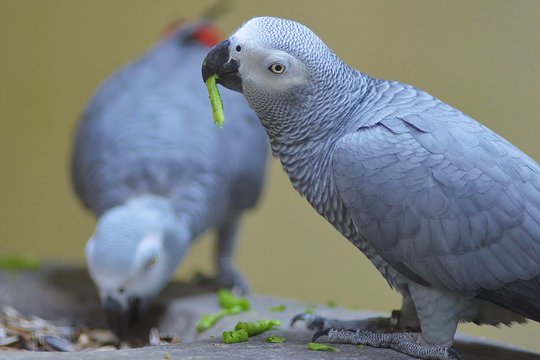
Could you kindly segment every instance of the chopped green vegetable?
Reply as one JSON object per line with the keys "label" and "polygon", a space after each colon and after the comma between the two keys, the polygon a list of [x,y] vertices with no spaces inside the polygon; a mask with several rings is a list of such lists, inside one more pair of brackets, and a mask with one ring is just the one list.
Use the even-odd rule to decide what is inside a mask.
{"label": "chopped green vegetable", "polygon": [[217,74],[212,75],[205,81],[207,88],[212,108],[212,111],[215,124],[217,124],[221,128],[224,122],[224,118],[223,105],[218,88],[217,89],[216,80],[219,78]]}
{"label": "chopped green vegetable", "polygon": [[235,327],[235,330],[245,329],[250,337],[270,330],[274,327],[282,325],[279,320],[258,320],[254,322],[238,322]]}
{"label": "chopped green vegetable", "polygon": [[357,344],[357,348],[362,349],[364,348],[364,345],[363,344],[359,344],[358,346]]}
{"label": "chopped green vegetable", "polygon": [[309,306],[304,310],[304,314],[314,314],[314,312],[315,306],[311,305]]}
{"label": "chopped green vegetable", "polygon": [[321,351],[336,352],[340,351],[338,349],[331,346],[325,345],[323,344],[310,342],[307,346],[308,349],[314,351]]}
{"label": "chopped green vegetable", "polygon": [[286,305],[282,304],[280,305],[274,306],[269,309],[270,311],[275,312],[282,312],[286,310]]}
{"label": "chopped green vegetable", "polygon": [[211,314],[204,314],[199,321],[196,326],[197,333],[198,332],[203,332],[215,325],[215,323],[227,315],[224,311],[220,311],[222,312]]}
{"label": "chopped green vegetable", "polygon": [[211,314],[204,314],[199,321],[196,326],[196,330],[199,332],[203,332],[214,326],[217,321],[221,320],[224,316],[234,315],[250,310],[250,303],[248,299],[244,298],[238,297],[228,290],[223,290],[218,291],[218,299],[220,306],[222,309],[220,312]]}
{"label": "chopped green vegetable", "polygon": [[170,354],[169,352],[165,352],[164,357],[165,360],[170,360],[171,358]]}
{"label": "chopped green vegetable", "polygon": [[35,257],[26,255],[23,256],[21,255],[19,256],[10,256],[0,257],[0,269],[3,270],[13,272],[28,270],[31,271],[37,271],[41,268],[41,263],[39,259]]}
{"label": "chopped green vegetable", "polygon": [[226,315],[234,315],[247,311],[246,309],[241,306],[234,306],[230,308],[222,310],[225,314]]}
{"label": "chopped green vegetable", "polygon": [[223,289],[218,292],[218,297],[219,303],[222,309],[226,309],[241,308],[239,309],[235,309],[236,313],[244,311],[248,311],[250,308],[250,303],[248,299],[237,296],[229,290]]}
{"label": "chopped green vegetable", "polygon": [[266,342],[275,343],[282,343],[286,340],[285,339],[284,337],[276,336],[270,336],[266,338]]}
{"label": "chopped green vegetable", "polygon": [[337,303],[335,301],[331,300],[329,301],[328,301],[326,305],[330,308],[335,308],[337,307]]}
{"label": "chopped green vegetable", "polygon": [[222,335],[223,335],[223,339],[224,343],[235,343],[247,341],[249,337],[247,331],[244,329],[240,329],[238,330],[228,331],[224,331]]}

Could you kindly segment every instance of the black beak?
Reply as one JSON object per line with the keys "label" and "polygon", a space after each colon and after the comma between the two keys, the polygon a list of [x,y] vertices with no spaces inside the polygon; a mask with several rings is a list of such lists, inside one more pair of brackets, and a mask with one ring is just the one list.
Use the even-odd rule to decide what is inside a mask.
{"label": "black beak", "polygon": [[106,300],[104,304],[107,320],[110,329],[117,335],[119,339],[124,339],[129,328],[135,324],[141,312],[141,302],[139,298],[129,298],[127,310],[117,300],[109,296]]}
{"label": "black beak", "polygon": [[202,73],[203,81],[206,81],[210,77],[214,75],[218,76],[217,82],[222,85],[234,91],[242,92],[242,82],[238,73],[239,65],[238,60],[230,59],[229,52],[230,40],[226,40],[213,47],[207,55],[202,66]]}

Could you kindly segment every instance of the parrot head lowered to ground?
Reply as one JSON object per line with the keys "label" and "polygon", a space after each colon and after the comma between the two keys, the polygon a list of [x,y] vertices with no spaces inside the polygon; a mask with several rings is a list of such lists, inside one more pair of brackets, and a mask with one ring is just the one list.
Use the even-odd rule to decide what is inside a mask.
{"label": "parrot head lowered to ground", "polygon": [[264,130],[242,96],[233,92],[223,93],[227,103],[225,113],[230,122],[221,130],[213,126],[207,104],[208,98],[199,74],[200,64],[211,45],[216,43],[216,29],[207,22],[187,24],[177,29],[138,59],[120,70],[101,85],[85,110],[76,133],[72,159],[72,176],[74,187],[83,204],[97,216],[96,231],[86,245],[86,257],[90,274],[97,286],[112,327],[120,334],[169,281],[196,237],[208,230],[217,230],[216,264],[219,284],[246,292],[249,284],[232,263],[238,227],[244,211],[256,205],[264,182],[268,145]]}
{"label": "parrot head lowered to ground", "polygon": [[[420,89],[403,83],[373,78],[348,66],[308,28],[294,21],[260,16],[245,23],[234,34],[211,50],[203,63],[203,80],[217,74],[218,83],[243,94],[265,127],[274,155],[279,158],[293,185],[323,217],[364,253],[391,285],[403,295],[402,309],[391,319],[376,319],[351,323],[302,313],[292,321],[305,320],[308,327],[319,330],[313,338],[327,335],[331,340],[387,347],[424,359],[456,359],[460,356],[452,347],[456,327],[461,320],[496,325],[540,319],[540,168],[536,162],[506,140],[463,113]],[[373,330],[397,325],[403,332],[387,334]]]}

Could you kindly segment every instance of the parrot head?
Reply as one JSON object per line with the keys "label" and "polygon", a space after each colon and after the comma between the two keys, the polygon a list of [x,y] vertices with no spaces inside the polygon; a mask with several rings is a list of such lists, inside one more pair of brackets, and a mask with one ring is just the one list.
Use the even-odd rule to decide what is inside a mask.
{"label": "parrot head", "polygon": [[142,311],[170,280],[187,250],[188,239],[178,221],[170,204],[163,199],[150,198],[132,199],[124,204],[113,208],[104,213],[98,220],[95,232],[86,245],[86,256],[89,272],[98,289],[102,304],[105,310],[110,327],[122,339],[128,328],[133,325]]}
{"label": "parrot head", "polygon": [[284,122],[291,117],[292,113],[309,114],[319,104],[332,103],[336,99],[329,99],[331,94],[335,94],[336,86],[341,87],[339,80],[341,72],[350,70],[309,28],[294,21],[271,17],[257,17],[248,21],[227,39],[213,47],[203,62],[202,71],[203,80],[206,81],[210,76],[217,75],[217,82],[232,90],[243,93],[249,104],[257,113],[266,127],[278,127],[289,126]]}

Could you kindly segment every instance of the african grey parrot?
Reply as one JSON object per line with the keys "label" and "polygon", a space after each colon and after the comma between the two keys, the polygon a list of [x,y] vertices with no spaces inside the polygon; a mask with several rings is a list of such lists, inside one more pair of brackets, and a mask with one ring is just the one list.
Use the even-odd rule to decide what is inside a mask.
{"label": "african grey parrot", "polygon": [[217,246],[216,263],[220,285],[246,291],[249,285],[233,264],[233,256],[239,223],[244,211],[256,205],[264,183],[268,146],[264,130],[242,96],[231,91],[223,94],[226,104],[225,113],[230,122],[221,130],[212,125],[205,85],[200,83],[200,64],[214,41],[216,29],[205,21],[183,26],[144,54],[141,58],[126,66],[102,84],[84,112],[76,134],[72,160],[72,176],[74,188],[82,201],[97,217],[96,231],[86,245],[86,256],[90,274],[98,288],[102,302],[110,315],[111,326],[121,332],[138,312],[159,293],[171,278],[195,239],[207,230],[217,229]]}
{"label": "african grey parrot", "polygon": [[[221,85],[243,93],[265,127],[274,155],[279,158],[293,185],[323,217],[364,253],[392,286],[403,295],[402,309],[389,319],[378,318],[366,321],[339,321],[302,313],[292,321],[305,320],[309,328],[319,329],[314,339],[326,334],[331,340],[391,348],[424,359],[447,359],[460,358],[452,346],[458,321],[470,321],[481,324],[508,324],[529,319],[540,321],[540,168],[536,162],[503,138],[463,113],[422,90],[407,84],[373,78],[348,66],[308,28],[294,21],[260,16],[249,21],[208,53],[203,66],[203,80],[217,73]],[[400,329],[413,329],[422,332],[380,333],[395,323]]]}

